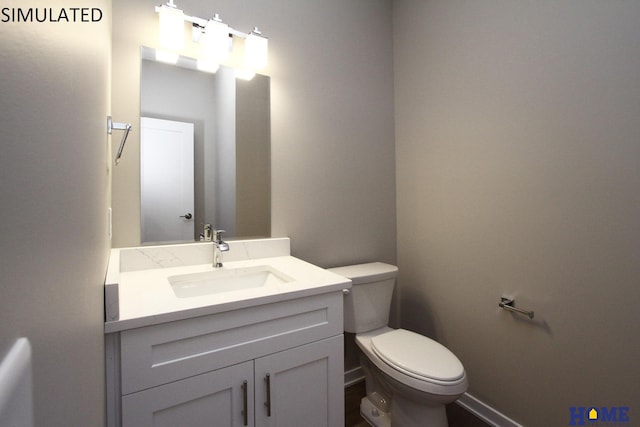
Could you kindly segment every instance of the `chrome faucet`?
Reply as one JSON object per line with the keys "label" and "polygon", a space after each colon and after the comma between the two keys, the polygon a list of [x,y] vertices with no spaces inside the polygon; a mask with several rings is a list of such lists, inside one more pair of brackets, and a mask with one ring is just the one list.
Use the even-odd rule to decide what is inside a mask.
{"label": "chrome faucet", "polygon": [[213,242],[214,249],[213,264],[213,268],[219,268],[223,267],[222,260],[222,252],[229,251],[229,245],[222,240],[221,234],[225,232],[224,230],[213,230],[214,239]]}
{"label": "chrome faucet", "polygon": [[203,224],[203,233],[200,234],[200,240],[203,241],[211,241],[212,239],[212,229],[211,224],[206,223],[208,224]]}

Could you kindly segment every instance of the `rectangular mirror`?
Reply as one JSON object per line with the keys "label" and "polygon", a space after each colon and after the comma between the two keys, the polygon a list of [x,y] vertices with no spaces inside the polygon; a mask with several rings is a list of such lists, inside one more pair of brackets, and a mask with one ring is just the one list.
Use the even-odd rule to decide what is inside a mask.
{"label": "rectangular mirror", "polygon": [[[235,78],[234,69],[222,66],[215,74],[197,71],[194,59],[182,57],[176,66],[155,61],[153,49],[142,47],[141,55],[140,96],[141,138],[140,179],[141,193],[140,210],[141,244],[155,244],[198,241],[203,230],[203,224],[226,230],[225,238],[271,237],[270,180],[270,82],[268,76],[258,75],[248,81]],[[192,129],[192,142],[184,143],[184,136],[177,136],[177,145],[171,144],[172,127]],[[184,159],[191,150],[193,160]],[[190,190],[194,200],[188,205],[189,194]],[[148,123],[155,123],[155,129],[148,129]],[[153,178],[144,175],[153,170]],[[193,167],[189,170],[189,161]]]}

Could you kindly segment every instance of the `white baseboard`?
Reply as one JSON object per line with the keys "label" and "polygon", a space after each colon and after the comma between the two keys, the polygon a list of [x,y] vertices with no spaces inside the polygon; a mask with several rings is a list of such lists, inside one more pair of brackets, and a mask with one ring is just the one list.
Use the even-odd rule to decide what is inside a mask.
{"label": "white baseboard", "polygon": [[363,369],[359,366],[344,373],[344,383],[345,388],[358,383],[365,380]]}
{"label": "white baseboard", "polygon": [[457,404],[492,426],[497,427],[523,427],[522,425],[516,422],[505,415],[469,394],[467,392],[456,401]]}

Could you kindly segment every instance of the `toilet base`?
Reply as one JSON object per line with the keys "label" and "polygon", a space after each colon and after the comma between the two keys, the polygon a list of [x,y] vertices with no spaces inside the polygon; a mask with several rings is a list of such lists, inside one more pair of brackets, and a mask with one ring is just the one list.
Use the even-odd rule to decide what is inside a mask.
{"label": "toilet base", "polygon": [[365,380],[367,395],[361,400],[360,411],[361,415],[370,426],[377,427],[448,427],[445,404],[454,401],[455,398],[444,396],[436,396],[421,392],[408,387],[385,374],[370,361],[366,356],[362,355],[361,360],[361,365],[365,374]]}
{"label": "toilet base", "polygon": [[360,410],[360,414],[365,420],[368,424],[374,427],[391,427],[391,421],[390,414],[378,408],[368,397],[361,398]]}
{"label": "toilet base", "polygon": [[447,427],[448,423],[445,405],[437,403],[431,404],[424,402],[417,402],[410,399],[396,398],[391,399],[391,426],[402,426],[411,427],[415,426],[426,427]]}
{"label": "toilet base", "polygon": [[391,404],[391,412],[385,412],[376,406],[367,396],[361,399],[360,409],[360,413],[363,419],[372,427],[414,426],[439,427],[446,427],[448,424],[445,406],[440,404],[434,405],[427,405],[401,399],[392,399]]}

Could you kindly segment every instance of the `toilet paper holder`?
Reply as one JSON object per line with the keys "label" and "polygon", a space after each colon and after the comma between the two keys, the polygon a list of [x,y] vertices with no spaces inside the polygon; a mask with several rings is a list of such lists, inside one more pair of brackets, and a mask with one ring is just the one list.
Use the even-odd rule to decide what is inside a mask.
{"label": "toilet paper holder", "polygon": [[532,319],[534,318],[534,311],[521,309],[514,306],[515,302],[514,298],[501,297],[501,300],[499,304],[499,307],[509,311],[525,315]]}

